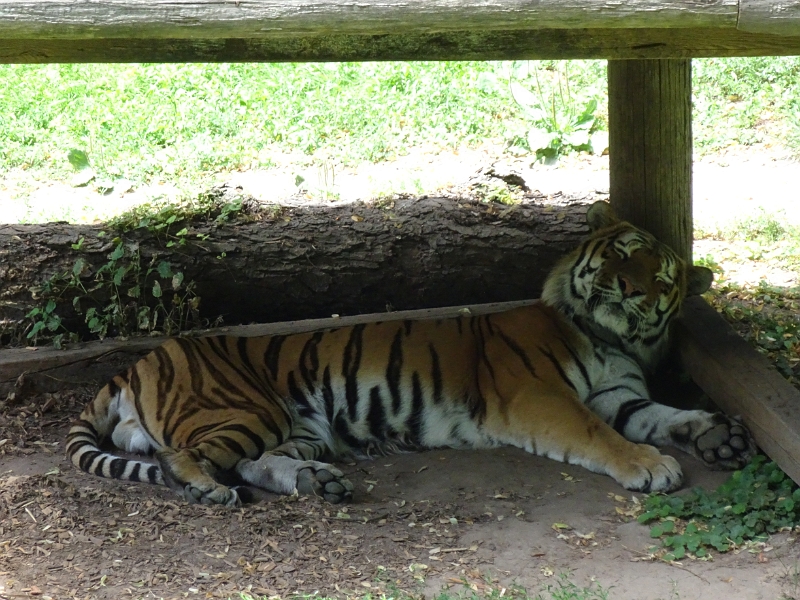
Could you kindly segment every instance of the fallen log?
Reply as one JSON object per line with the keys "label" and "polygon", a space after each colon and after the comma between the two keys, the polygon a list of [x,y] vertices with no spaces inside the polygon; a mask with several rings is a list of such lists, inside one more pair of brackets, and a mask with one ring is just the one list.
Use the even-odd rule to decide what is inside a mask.
{"label": "fallen log", "polygon": [[[29,332],[32,321],[24,315],[48,302],[47,280],[73,280],[48,296],[56,299],[61,330],[78,331],[87,329],[87,311],[117,304],[120,313],[139,311],[145,300],[169,303],[171,281],[179,283],[179,295],[184,293],[190,281],[199,300],[199,313],[208,323],[220,316],[226,324],[281,321],[468,304],[519,300],[538,297],[545,275],[557,259],[576,246],[586,233],[585,212],[591,199],[527,200],[513,206],[469,200],[425,197],[340,205],[244,210],[231,220],[174,221],[166,226],[139,227],[120,234],[102,225],[71,225],[62,223],[0,226],[0,322],[6,325],[5,343],[20,341],[20,327]],[[105,335],[130,334],[111,323]],[[225,203],[230,190],[216,191]],[[152,323],[140,327],[146,333]]]}

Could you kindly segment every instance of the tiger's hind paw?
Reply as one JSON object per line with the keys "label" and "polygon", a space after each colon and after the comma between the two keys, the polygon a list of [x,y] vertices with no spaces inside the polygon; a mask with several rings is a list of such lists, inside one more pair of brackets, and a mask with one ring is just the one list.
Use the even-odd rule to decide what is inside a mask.
{"label": "tiger's hind paw", "polygon": [[207,505],[218,504],[224,505],[230,507],[240,507],[242,503],[237,492],[223,485],[216,484],[208,489],[204,489],[191,484],[187,484],[184,489],[183,494],[186,501],[192,504],[198,503]]}
{"label": "tiger's hind paw", "polygon": [[317,495],[332,503],[338,503],[352,499],[353,486],[339,469],[327,463],[310,460],[304,461],[271,453],[265,453],[256,460],[243,459],[236,465],[236,472],[244,481],[270,492],[281,494],[292,494]]}
{"label": "tiger's hind paw", "polygon": [[354,487],[341,471],[330,465],[322,463],[315,463],[298,471],[297,478],[297,489],[300,494],[316,495],[322,497],[329,503],[336,504],[351,500]]}

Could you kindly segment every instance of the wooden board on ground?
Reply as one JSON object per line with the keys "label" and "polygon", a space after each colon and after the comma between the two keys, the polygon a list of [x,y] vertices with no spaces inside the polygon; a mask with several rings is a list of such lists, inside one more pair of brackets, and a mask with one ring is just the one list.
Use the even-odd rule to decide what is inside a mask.
{"label": "wooden board on ground", "polygon": [[[0,386],[11,384],[23,373],[33,374],[50,372],[65,367],[80,368],[82,377],[88,381],[94,379],[93,368],[101,359],[114,354],[137,355],[143,354],[162,344],[166,337],[146,337],[121,341],[114,339],[83,343],[65,350],[58,350],[51,347],[7,349],[0,351]],[[280,334],[290,334],[380,321],[433,319],[453,317],[465,314],[484,314],[504,311],[531,303],[536,300],[525,300],[474,305],[378,313],[340,317],[225,327],[187,334],[192,336],[227,335],[247,337]]]}
{"label": "wooden board on ground", "polygon": [[777,372],[768,361],[734,331],[716,311],[701,299],[693,298],[686,303],[679,333],[683,337],[681,345],[683,362],[694,380],[722,410],[731,415],[740,415],[753,434],[759,446],[796,482],[800,482],[800,393]]}

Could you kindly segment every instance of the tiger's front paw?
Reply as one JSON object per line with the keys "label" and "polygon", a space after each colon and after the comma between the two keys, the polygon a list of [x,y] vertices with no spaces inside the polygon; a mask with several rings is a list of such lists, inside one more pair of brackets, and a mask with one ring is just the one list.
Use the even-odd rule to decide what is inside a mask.
{"label": "tiger's front paw", "polygon": [[636,444],[636,455],[628,460],[622,469],[616,473],[610,473],[619,483],[629,490],[648,493],[653,492],[669,492],[679,488],[683,480],[682,470],[678,462],[673,457],[661,454],[655,447],[645,444]]}
{"label": "tiger's front paw", "polygon": [[739,469],[746,465],[756,453],[756,445],[749,431],[743,424],[720,413],[710,414],[710,422],[708,427],[694,437],[694,454],[710,467],[720,469]]}
{"label": "tiger's front paw", "polygon": [[330,465],[323,463],[305,463],[309,465],[297,471],[297,489],[300,494],[311,494],[323,497],[328,503],[337,504],[351,499],[354,487],[341,471]]}

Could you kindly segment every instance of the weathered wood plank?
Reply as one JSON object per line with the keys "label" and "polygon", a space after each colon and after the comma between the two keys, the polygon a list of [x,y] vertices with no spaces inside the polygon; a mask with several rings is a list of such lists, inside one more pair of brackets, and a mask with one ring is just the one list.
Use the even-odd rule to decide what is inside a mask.
{"label": "weathered wood plank", "polygon": [[[144,337],[122,341],[112,339],[78,344],[64,350],[57,350],[51,347],[8,349],[0,350],[0,385],[12,383],[23,373],[42,373],[66,366],[81,364],[83,378],[92,380],[92,364],[97,359],[114,353],[141,354],[153,349],[165,341],[167,337]],[[187,334],[192,336],[227,335],[246,337],[280,334],[290,334],[381,321],[432,319],[454,317],[467,312],[477,315],[503,311],[530,304],[536,300],[519,301],[392,312],[349,316],[337,318],[314,319],[273,323],[226,327]]]}
{"label": "weathered wood plank", "polygon": [[10,64],[65,63],[187,62],[302,62],[333,61],[575,59],[585,58],[638,59],[780,55],[800,55],[800,37],[745,33],[734,29],[580,29],[478,32],[474,31],[400,35],[356,35],[334,34],[321,36],[249,39],[239,38],[206,40],[180,39],[89,39],[81,40],[59,39],[10,39],[0,36],[0,63]]}
{"label": "weathered wood plank", "polygon": [[242,38],[336,33],[365,34],[473,30],[480,31],[504,29],[613,27],[736,27],[739,0],[629,0],[625,2],[610,0],[506,0],[379,0],[358,2],[351,0],[261,0],[232,1],[204,0],[113,0],[102,2],[94,0],[4,0],[0,5],[0,38],[192,38],[197,39]]}
{"label": "weathered wood plank", "polygon": [[737,28],[746,32],[796,36],[800,35],[800,0],[740,0],[740,7]]}
{"label": "weathered wood plank", "polygon": [[796,482],[800,482],[800,393],[790,384],[756,351],[743,339],[702,299],[694,298],[686,303],[679,331],[683,341],[681,345],[683,361],[695,381],[722,410],[731,415],[740,415],[751,430],[759,446]]}
{"label": "weathered wood plank", "polygon": [[692,260],[692,200],[691,61],[687,59],[662,60],[610,60],[608,65],[609,111],[609,144],[614,150],[610,155],[610,202],[620,217],[653,233],[657,238],[671,247],[686,260]]}

